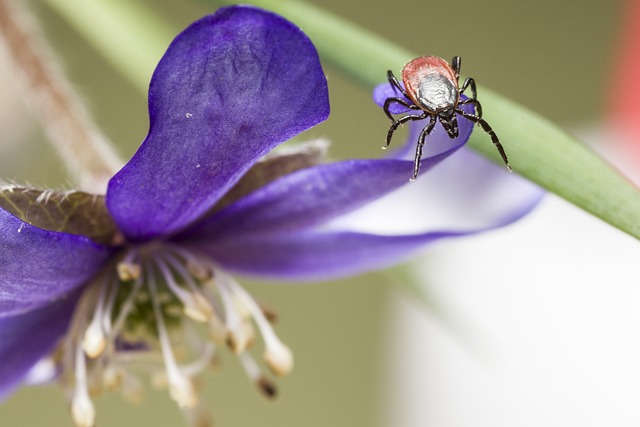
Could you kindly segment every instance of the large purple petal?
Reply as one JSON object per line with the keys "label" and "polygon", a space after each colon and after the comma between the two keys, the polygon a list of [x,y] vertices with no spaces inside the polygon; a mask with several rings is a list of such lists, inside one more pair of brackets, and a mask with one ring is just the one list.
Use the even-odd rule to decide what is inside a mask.
{"label": "large purple petal", "polygon": [[529,204],[521,206],[519,210],[508,212],[485,228],[463,230],[436,230],[424,233],[404,235],[380,235],[364,233],[332,231],[324,231],[280,235],[210,242],[196,246],[231,271],[265,278],[306,281],[323,280],[351,275],[385,268],[405,260],[418,249],[443,238],[467,236],[506,225],[519,219],[526,214],[537,204],[537,200],[531,200]]}
{"label": "large purple petal", "polygon": [[75,292],[40,308],[23,314],[0,318],[0,379],[0,401],[7,397],[21,382],[31,367],[43,357],[50,353],[67,329],[79,292]]}
{"label": "large purple petal", "polygon": [[417,248],[439,238],[455,235],[455,233],[428,233],[421,235],[397,236],[385,236],[361,233],[341,232],[300,232],[293,234],[210,242],[196,246],[230,271],[251,276],[282,280],[311,281],[337,278],[368,271],[382,269],[401,261]]}
{"label": "large purple petal", "polygon": [[538,187],[504,170],[472,152],[461,150],[412,184],[312,231],[284,232],[271,235],[247,235],[241,238],[200,241],[194,243],[227,268],[242,273],[280,279],[315,280],[337,277],[383,268],[404,260],[419,248],[443,238],[466,236],[504,226],[520,219],[533,209],[544,194]]}
{"label": "large purple petal", "polygon": [[491,162],[468,148],[464,147],[419,179],[412,185],[408,185],[333,222],[332,226],[342,229],[380,234],[417,234],[432,230],[451,230],[468,231],[491,228],[512,212],[519,212],[522,206],[530,210],[542,197],[545,191],[516,174],[508,172],[503,166]]}
{"label": "large purple petal", "polygon": [[230,271],[264,278],[305,281],[327,280],[385,268],[405,260],[418,249],[428,244],[444,238],[465,236],[506,225],[518,219],[530,211],[533,206],[526,206],[519,212],[502,219],[490,228],[463,231],[443,230],[410,235],[379,235],[363,233],[332,231],[324,232],[310,232],[210,242],[196,246]]}
{"label": "large purple petal", "polygon": [[43,230],[25,223],[3,209],[0,209],[0,318],[17,314],[44,306],[82,286],[97,272],[110,255],[110,250],[95,243],[86,237],[57,232]]}
{"label": "large purple petal", "polygon": [[130,162],[110,181],[107,196],[108,207],[118,225],[130,240],[144,240],[172,233],[185,227],[206,212],[255,161],[275,146],[327,118],[329,109],[326,81],[315,49],[308,38],[295,26],[277,15],[251,7],[237,6],[225,8],[194,23],[175,39],[160,62],[153,76],[149,92],[150,128],[148,136]]}

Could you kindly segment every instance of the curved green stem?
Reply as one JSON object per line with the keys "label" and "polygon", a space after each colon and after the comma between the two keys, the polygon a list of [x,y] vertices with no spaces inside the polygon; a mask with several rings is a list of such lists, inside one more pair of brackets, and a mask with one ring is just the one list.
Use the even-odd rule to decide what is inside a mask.
{"label": "curved green stem", "polygon": [[126,0],[45,0],[46,4],[62,16],[96,48],[111,64],[115,68],[146,95],[151,75],[158,61],[172,39],[181,29],[173,27],[158,15],[154,10],[148,9],[141,2]]}

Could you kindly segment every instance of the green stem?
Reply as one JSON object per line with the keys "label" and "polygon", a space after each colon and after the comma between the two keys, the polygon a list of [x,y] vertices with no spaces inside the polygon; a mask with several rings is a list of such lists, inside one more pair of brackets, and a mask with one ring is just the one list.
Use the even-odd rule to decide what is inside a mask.
{"label": "green stem", "polygon": [[151,9],[147,9],[141,2],[126,0],[44,0],[48,5],[63,17],[73,26],[121,73],[137,88],[146,94],[152,72],[170,42],[180,29],[173,27]]}

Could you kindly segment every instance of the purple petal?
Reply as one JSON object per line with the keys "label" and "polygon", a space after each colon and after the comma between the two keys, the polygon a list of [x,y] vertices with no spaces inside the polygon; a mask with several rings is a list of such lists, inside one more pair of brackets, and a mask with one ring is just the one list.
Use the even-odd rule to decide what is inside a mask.
{"label": "purple petal", "polygon": [[23,314],[0,318],[0,379],[0,401],[7,397],[23,380],[32,366],[45,356],[51,353],[58,341],[67,330],[79,292],[75,292],[63,298],[51,302],[43,307]]}
{"label": "purple petal", "polygon": [[69,293],[81,286],[97,273],[110,254],[108,249],[93,242],[86,237],[43,230],[25,223],[3,209],[0,209],[0,318],[17,314],[43,306]]}
{"label": "purple petal", "polygon": [[451,236],[455,233],[428,233],[423,235],[403,236],[384,236],[360,233],[340,232],[310,232],[292,234],[212,242],[207,245],[198,245],[198,248],[205,252],[230,271],[265,278],[284,280],[311,281],[343,277],[363,272],[381,269],[402,261],[415,249],[439,238]]}
{"label": "purple petal", "polygon": [[226,268],[238,273],[276,279],[307,281],[332,279],[385,268],[406,260],[418,249],[443,238],[467,236],[503,226],[515,221],[528,213],[536,205],[537,200],[527,205],[521,206],[519,210],[508,212],[485,228],[469,229],[463,231],[449,230],[436,230],[424,233],[404,235],[381,235],[362,233],[336,231],[297,233],[220,241],[213,241],[206,245],[196,245]]}
{"label": "purple petal", "polygon": [[516,174],[510,173],[502,166],[491,162],[468,148],[463,148],[416,181],[413,185],[408,185],[376,201],[333,222],[332,226],[341,229],[380,234],[419,234],[431,230],[453,230],[467,232],[494,228],[495,224],[509,223],[512,215],[520,218],[522,209],[527,212],[537,204],[544,194],[543,190]]}
{"label": "purple petal", "polygon": [[539,188],[493,164],[472,152],[461,150],[413,184],[409,185],[314,231],[284,232],[272,235],[245,235],[241,238],[201,241],[195,244],[227,268],[242,273],[279,279],[316,280],[339,277],[383,268],[405,260],[418,249],[443,238],[467,236],[507,225],[521,218],[537,205],[543,193]]}
{"label": "purple petal", "polygon": [[130,162],[110,181],[107,196],[108,207],[118,225],[130,240],[144,240],[172,233],[185,227],[206,212],[255,161],[278,144],[326,119],[329,113],[327,85],[315,48],[307,37],[295,26],[277,15],[251,7],[238,6],[225,8],[194,23],[175,39],[160,62],[153,76],[149,92],[150,128],[148,136]]}
{"label": "purple petal", "polygon": [[[285,176],[239,200],[184,236],[193,240],[221,240],[227,238],[235,239],[250,235],[288,232],[311,227],[358,208],[408,183],[413,169],[413,162],[393,159],[380,159],[378,160],[351,160],[323,165],[301,170]],[[421,172],[426,172],[454,150],[450,150],[439,155],[424,160]]]}
{"label": "purple petal", "polygon": [[[389,83],[385,82],[378,85],[374,88],[373,95],[373,99],[380,107],[384,106],[386,99],[392,97],[399,98],[405,100],[408,104],[413,104],[413,102],[407,98],[400,92],[396,89]],[[389,110],[393,114],[399,114],[407,112],[412,111],[398,103],[391,103]],[[401,83],[400,83],[403,87],[405,86]]]}

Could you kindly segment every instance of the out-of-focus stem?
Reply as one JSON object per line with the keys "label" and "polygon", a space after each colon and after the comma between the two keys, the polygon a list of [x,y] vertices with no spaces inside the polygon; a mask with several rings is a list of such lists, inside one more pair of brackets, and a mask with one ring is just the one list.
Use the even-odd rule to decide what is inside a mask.
{"label": "out-of-focus stem", "polygon": [[50,141],[64,162],[71,176],[83,190],[96,193],[104,193],[107,181],[122,164],[112,146],[92,121],[86,109],[73,90],[40,33],[34,20],[20,2],[12,0],[0,0],[0,33],[6,44],[7,50],[17,67],[17,74],[23,81],[31,107],[35,112],[35,116],[41,121],[49,136]]}
{"label": "out-of-focus stem", "polygon": [[150,3],[127,0],[42,0],[45,4],[65,20],[98,52],[137,89],[146,97],[150,79],[155,67],[175,35],[182,29],[167,20]]}

